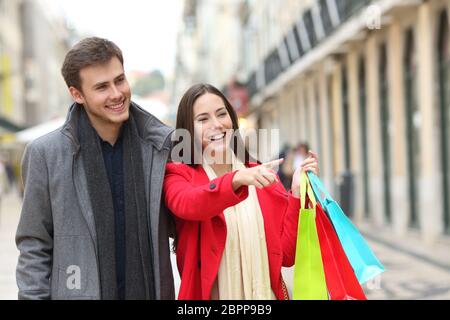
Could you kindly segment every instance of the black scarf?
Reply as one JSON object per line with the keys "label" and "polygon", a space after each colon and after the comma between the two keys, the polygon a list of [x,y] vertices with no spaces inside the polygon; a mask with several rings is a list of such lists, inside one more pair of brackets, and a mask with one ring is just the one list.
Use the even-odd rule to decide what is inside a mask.
{"label": "black scarf", "polygon": [[[149,233],[150,223],[147,218],[147,210],[143,166],[138,134],[131,110],[130,117],[128,121],[123,124],[123,155],[125,206],[125,245],[126,251],[125,278],[125,299],[155,299],[152,245]],[[109,300],[118,298],[115,252],[115,218],[111,191],[104,162],[99,138],[95,130],[90,123],[84,108],[82,108],[78,128],[82,159],[86,174],[88,188],[94,216],[97,235],[99,268],[101,293],[101,299]]]}

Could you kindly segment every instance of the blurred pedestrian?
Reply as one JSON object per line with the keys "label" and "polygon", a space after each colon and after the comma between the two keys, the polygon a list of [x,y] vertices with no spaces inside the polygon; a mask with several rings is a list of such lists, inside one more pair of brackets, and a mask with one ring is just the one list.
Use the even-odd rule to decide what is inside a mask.
{"label": "blurred pedestrian", "polygon": [[302,142],[297,145],[294,149],[292,149],[287,153],[286,160],[281,168],[287,182],[291,182],[295,171],[301,164],[309,155],[309,146],[306,142]]}
{"label": "blurred pedestrian", "polygon": [[278,159],[285,159],[285,160],[279,167],[279,169],[277,173],[281,182],[287,191],[290,187],[291,186],[292,176],[289,169],[289,174],[286,174],[285,165],[286,167],[286,159],[291,151],[291,147],[288,143],[284,144],[278,156]]}
{"label": "blurred pedestrian", "polygon": [[16,179],[14,171],[14,167],[11,161],[5,161],[4,164],[5,169],[7,177],[8,183],[8,191],[13,191],[16,183]]}
{"label": "blurred pedestrian", "polygon": [[2,158],[1,160],[0,158],[0,226],[1,224],[2,204],[3,196],[7,193],[8,187],[8,178],[6,172],[5,163]]}
{"label": "blurred pedestrian", "polygon": [[308,156],[309,149],[309,145],[305,142],[301,142],[303,143],[299,143],[296,148],[294,154],[292,170],[295,170]]}
{"label": "blurred pedestrian", "polygon": [[67,53],[62,69],[63,76],[75,103],[70,107],[65,124],[61,128],[34,141],[27,146],[23,159],[23,177],[25,189],[21,216],[17,231],[16,241],[20,254],[16,273],[20,299],[174,299],[174,288],[169,247],[170,216],[166,212],[161,197],[164,170],[170,151],[170,135],[173,130],[131,101],[130,87],[125,75],[122,52],[113,42],[94,37],[82,40]]}

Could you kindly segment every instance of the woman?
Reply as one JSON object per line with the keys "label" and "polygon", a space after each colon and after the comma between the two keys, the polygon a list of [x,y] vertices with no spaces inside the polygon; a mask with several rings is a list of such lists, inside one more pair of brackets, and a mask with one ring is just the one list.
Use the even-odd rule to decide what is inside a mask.
{"label": "woman", "polygon": [[[281,274],[281,266],[290,267],[294,264],[299,208],[299,182],[300,170],[310,170],[317,174],[317,157],[313,152],[296,171],[291,193],[287,193],[272,169],[283,161],[279,159],[262,165],[251,161],[249,154],[245,152],[244,159],[239,159],[236,147],[230,147],[233,132],[238,129],[238,119],[234,110],[223,94],[219,90],[208,84],[199,84],[190,88],[181,99],[177,116],[177,129],[187,129],[194,138],[191,142],[192,150],[197,145],[201,146],[202,154],[200,160],[192,154],[190,164],[171,162],[167,164],[164,184],[165,202],[176,218],[177,240],[177,265],[182,279],[178,299],[289,299]],[[205,153],[209,153],[215,161],[206,158]],[[200,164],[194,165],[198,159]]]}

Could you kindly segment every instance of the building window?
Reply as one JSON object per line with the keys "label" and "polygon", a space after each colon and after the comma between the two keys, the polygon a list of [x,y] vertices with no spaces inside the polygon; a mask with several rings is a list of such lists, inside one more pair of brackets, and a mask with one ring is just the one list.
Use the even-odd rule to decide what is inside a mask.
{"label": "building window", "polygon": [[360,136],[362,165],[363,185],[364,211],[364,216],[369,219],[370,216],[369,188],[369,178],[368,155],[368,142],[367,119],[367,107],[366,84],[365,61],[361,56],[359,63],[358,73],[359,95],[359,108]]}
{"label": "building window", "polygon": [[[322,124],[321,113],[322,109],[320,97],[319,96],[320,84],[317,80],[317,85],[314,91],[315,103],[316,107],[315,108],[316,123],[317,145],[317,152],[320,157],[322,154]],[[319,162],[319,171],[323,172],[322,171],[322,162]]]}
{"label": "building window", "polygon": [[[327,113],[328,117],[327,121],[328,125],[328,132],[329,136],[328,137],[329,141],[328,146],[328,153],[331,157],[332,161],[331,173],[330,176],[335,177],[337,173],[336,166],[337,157],[336,157],[334,145],[335,139],[334,117],[334,113],[333,102],[334,102],[333,95],[333,76],[328,74],[327,79]],[[336,185],[332,185],[333,191],[336,187]]]}
{"label": "building window", "polygon": [[347,69],[344,64],[342,68],[342,110],[343,124],[344,144],[343,149],[345,152],[344,157],[345,171],[349,171],[351,166],[351,156],[350,151],[351,147],[350,142],[350,134],[349,109],[348,84]]}
{"label": "building window", "polygon": [[308,92],[308,87],[306,84],[303,90],[303,100],[304,106],[303,110],[304,114],[304,122],[306,130],[305,132],[305,136],[300,138],[305,142],[306,140],[310,145],[311,141],[310,140],[312,135],[311,134],[310,113],[311,112],[310,107]]}
{"label": "building window", "polygon": [[354,199],[353,184],[353,176],[351,172],[351,147],[350,132],[349,87],[348,81],[347,68],[344,63],[341,70],[342,74],[341,92],[342,94],[342,123],[344,143],[343,147],[344,153],[344,172],[342,172],[340,187],[340,200],[341,206],[344,211],[349,217],[353,216]]}
{"label": "building window", "polygon": [[441,158],[443,198],[444,220],[444,225],[446,233],[450,233],[450,156],[450,79],[450,60],[449,37],[449,29],[447,12],[445,10],[441,13],[439,21],[438,44],[438,60],[439,100],[440,114]]}
{"label": "building window", "polygon": [[417,187],[418,183],[417,178],[420,175],[419,170],[421,168],[420,161],[420,120],[421,122],[420,112],[417,101],[417,92],[416,88],[417,82],[416,78],[417,70],[415,45],[414,30],[411,28],[406,31],[406,38],[404,50],[404,55],[403,59],[404,63],[405,110],[406,128],[407,154],[408,182],[409,204],[410,202],[409,222],[411,227],[418,227],[419,222],[417,212]]}
{"label": "building window", "polygon": [[380,109],[381,142],[382,144],[381,153],[382,151],[383,181],[384,207],[385,219],[389,224],[391,221],[391,181],[390,142],[390,121],[388,91],[387,55],[386,44],[382,44],[380,48],[379,67],[379,81],[380,85],[379,89]]}

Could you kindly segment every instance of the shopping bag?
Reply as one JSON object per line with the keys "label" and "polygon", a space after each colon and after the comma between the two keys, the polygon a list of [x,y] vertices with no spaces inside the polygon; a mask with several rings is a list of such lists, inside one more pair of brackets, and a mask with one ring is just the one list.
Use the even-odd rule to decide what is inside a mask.
{"label": "shopping bag", "polygon": [[348,217],[344,213],[338,204],[333,199],[317,176],[310,172],[308,174],[311,186],[317,199],[321,204],[327,213],[335,229],[343,248],[360,284],[362,284],[384,272],[385,268],[377,258],[360,233]]}
{"label": "shopping bag", "polygon": [[[315,210],[316,202],[311,188],[307,189],[307,175],[302,171],[300,182],[301,193],[300,194],[301,203],[296,250],[294,273],[293,300],[328,300],[328,295],[320,248],[315,219],[316,219],[316,214]],[[308,206],[306,197],[307,193],[309,199]]]}
{"label": "shopping bag", "polygon": [[336,233],[331,223],[320,205],[321,204],[317,204],[316,209],[316,221],[317,229],[324,269],[327,287],[329,294],[331,300],[365,300],[367,299],[361,286],[347,257]]}

